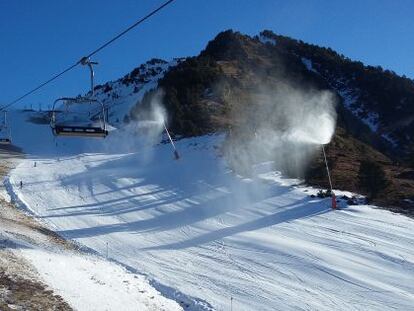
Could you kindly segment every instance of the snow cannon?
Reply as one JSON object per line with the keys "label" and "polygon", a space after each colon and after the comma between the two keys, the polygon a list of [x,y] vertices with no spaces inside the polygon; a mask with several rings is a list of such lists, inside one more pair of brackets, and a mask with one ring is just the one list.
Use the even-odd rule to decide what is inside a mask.
{"label": "snow cannon", "polygon": [[336,197],[334,193],[335,192],[331,192],[331,197],[332,203],[331,207],[332,209],[336,209],[337,207]]}
{"label": "snow cannon", "polygon": [[178,160],[180,157],[176,147],[169,132],[167,127],[165,123],[166,122],[163,122],[164,128],[168,138],[174,151],[174,156],[175,160]]}
{"label": "snow cannon", "polygon": [[324,145],[322,145],[322,148],[324,159],[325,164],[328,178],[330,188],[331,198],[331,207],[332,209],[336,209],[337,207],[336,197],[333,191],[333,189],[331,177],[329,168],[326,156]]}

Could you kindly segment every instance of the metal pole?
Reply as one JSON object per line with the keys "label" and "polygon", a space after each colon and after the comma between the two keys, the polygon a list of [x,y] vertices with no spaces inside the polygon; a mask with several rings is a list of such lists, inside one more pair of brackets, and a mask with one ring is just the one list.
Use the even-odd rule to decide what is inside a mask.
{"label": "metal pole", "polygon": [[328,177],[330,187],[331,193],[333,189],[332,184],[330,173],[327,160],[325,151],[324,146],[323,144],[322,147],[324,158],[325,163]]}
{"label": "metal pole", "polygon": [[175,145],[167,128],[165,122],[163,122],[164,128],[166,132],[170,142],[174,150],[174,155],[176,160],[178,160],[180,157],[178,153],[177,149]]}
{"label": "metal pole", "polygon": [[331,207],[332,209],[336,209],[337,207],[336,197],[334,192],[333,191],[332,181],[331,178],[328,164],[324,147],[324,145],[322,145],[322,147],[325,163],[328,177],[331,193]]}
{"label": "metal pole", "polygon": [[90,71],[91,90],[91,95],[93,98],[94,94],[94,74],[93,65],[99,64],[96,62],[92,62],[89,58],[85,57],[83,57],[80,62],[82,65],[86,65],[89,67]]}
{"label": "metal pole", "polygon": [[90,70],[91,87],[91,92],[93,98],[94,95],[94,72],[91,62],[88,62],[88,66]]}

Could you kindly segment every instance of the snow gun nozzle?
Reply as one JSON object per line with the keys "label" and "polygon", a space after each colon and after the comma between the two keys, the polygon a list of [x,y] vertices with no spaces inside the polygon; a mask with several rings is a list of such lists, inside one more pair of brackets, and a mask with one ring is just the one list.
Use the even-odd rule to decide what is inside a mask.
{"label": "snow gun nozzle", "polygon": [[175,160],[176,160],[180,159],[180,156],[177,150],[174,151],[174,156]]}

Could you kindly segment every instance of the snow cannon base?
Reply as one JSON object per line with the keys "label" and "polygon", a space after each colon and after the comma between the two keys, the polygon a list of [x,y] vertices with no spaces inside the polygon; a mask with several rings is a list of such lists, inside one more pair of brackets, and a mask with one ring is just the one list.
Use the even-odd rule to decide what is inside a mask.
{"label": "snow cannon base", "polygon": [[333,191],[331,197],[332,203],[331,208],[333,209],[337,209],[337,204],[336,197]]}

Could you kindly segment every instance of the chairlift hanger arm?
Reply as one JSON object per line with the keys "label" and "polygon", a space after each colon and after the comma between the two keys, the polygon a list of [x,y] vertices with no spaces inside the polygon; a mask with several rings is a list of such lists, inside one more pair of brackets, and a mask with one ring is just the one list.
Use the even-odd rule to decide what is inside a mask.
{"label": "chairlift hanger arm", "polygon": [[84,57],[78,62],[81,64],[88,67],[90,71],[91,95],[93,98],[94,94],[94,72],[93,65],[97,65],[98,63],[99,62],[91,61],[89,57]]}

